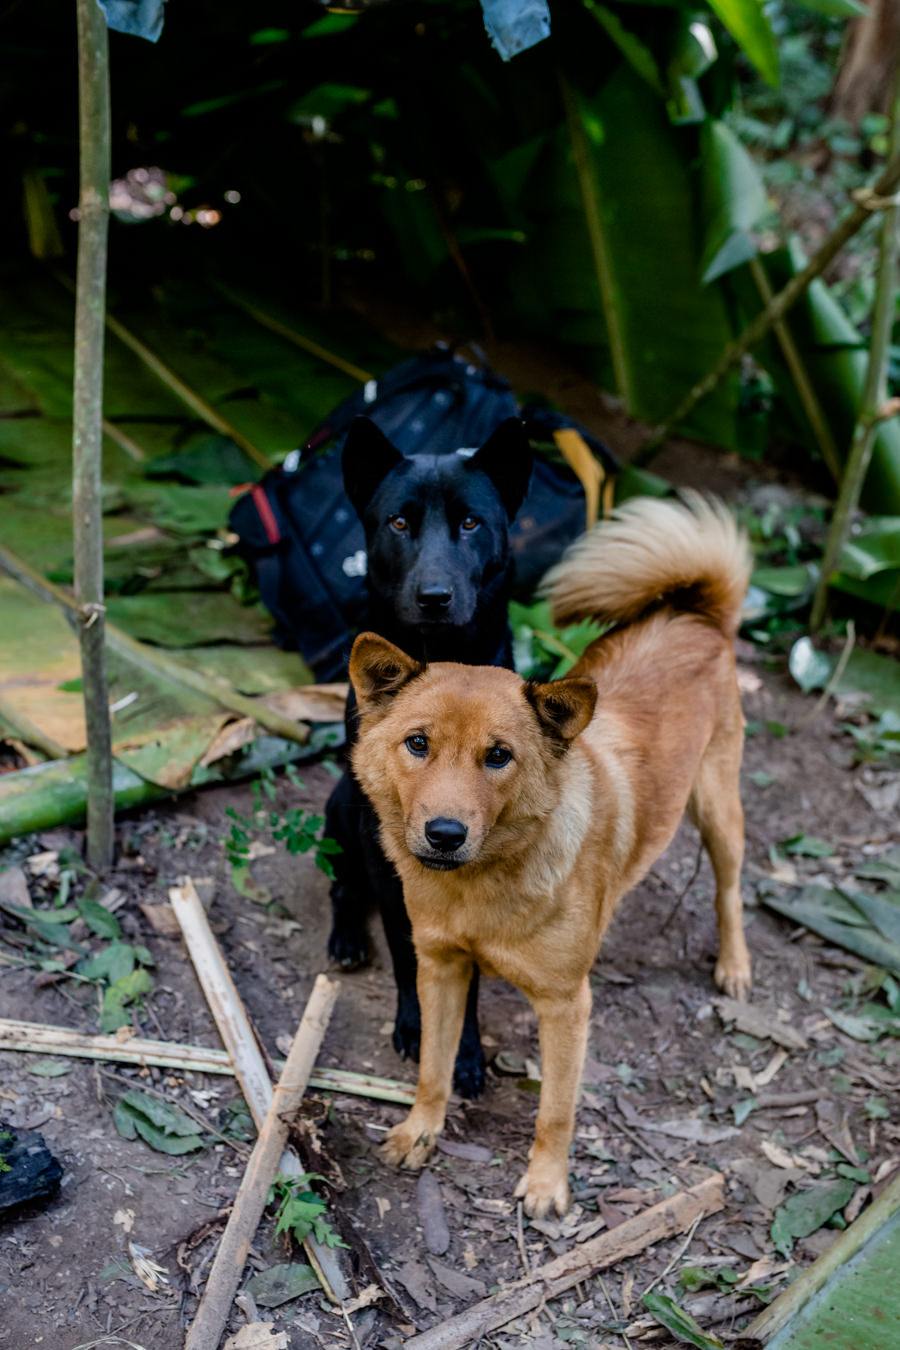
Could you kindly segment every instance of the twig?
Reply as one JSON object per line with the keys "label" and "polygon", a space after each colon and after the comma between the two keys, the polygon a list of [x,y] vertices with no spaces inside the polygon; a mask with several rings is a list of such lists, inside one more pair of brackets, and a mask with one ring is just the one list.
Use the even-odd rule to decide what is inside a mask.
{"label": "twig", "polygon": [[[853,437],[829,531],[810,617],[811,631],[819,632],[825,617],[829,587],[856,512],[871,459],[880,421],[891,412],[884,408],[887,397],[887,377],[892,329],[896,315],[900,209],[895,198],[879,203],[883,211],[880,226],[876,287],[865,381]],[[900,153],[900,63],[896,64],[892,97],[890,152],[895,159]]]}
{"label": "twig", "polygon": [[104,627],[102,492],[102,428],[104,325],[109,208],[110,150],[109,65],[106,16],[94,0],[77,0],[80,175],[72,431],[72,504],[74,575],[74,602],[81,657],[83,698],[87,738],[87,859],[96,871],[111,866],[114,848],[114,798],[112,780],[111,727]]}
{"label": "twig", "polygon": [[698,1215],[687,1234],[684,1241],[662,1271],[653,1279],[640,1296],[641,1300],[667,1276],[682,1257],[691,1242],[702,1215]]}
{"label": "twig", "polygon": [[[685,421],[696,405],[715,389],[721,380],[791,307],[870,218],[871,205],[858,203],[825,241],[804,269],[790,280],[755,319],[748,324],[737,339],[730,343],[714,366],[691,390],[679,406],[657,426],[632,461],[637,466],[646,465],[674,428]],[[900,153],[894,153],[872,189],[876,198],[885,198],[892,193],[900,179]]]}
{"label": "twig", "polygon": [[821,695],[810,711],[797,725],[797,730],[804,730],[816,720],[834,691],[846,667],[855,644],[856,633],[854,620],[850,619],[847,624],[847,634],[844,646],[838,661]]}
{"label": "twig", "polygon": [[717,1172],[689,1190],[680,1192],[534,1270],[526,1277],[459,1314],[408,1340],[404,1350],[458,1350],[538,1306],[542,1300],[555,1297],[597,1272],[643,1251],[653,1243],[686,1231],[701,1217],[718,1212],[723,1208],[723,1177]]}
{"label": "twig", "polygon": [[665,1165],[667,1160],[647,1141],[639,1136],[627,1125],[619,1112],[613,1112],[609,1106],[604,1106],[604,1113],[608,1116],[614,1116],[615,1127],[643,1152],[650,1156],[653,1160]]}
{"label": "twig", "polygon": [[288,1117],[299,1105],[329,1020],[338,991],[338,984],[319,974],[290,1050],[284,1070],[274,1092],[222,1238],[196,1315],[187,1335],[185,1350],[217,1350],[241,1276],[249,1247],[259,1223],[288,1138]]}
{"label": "twig", "polygon": [[[618,1321],[618,1315],[609,1293],[605,1282],[602,1277],[598,1274],[597,1278],[602,1292],[605,1298],[611,1314],[614,1321]],[[624,1330],[620,1333],[627,1349],[631,1350],[631,1343],[627,1335]]]}
{"label": "twig", "polygon": [[[220,1140],[245,1160],[250,1154],[250,1149],[245,1145],[227,1136],[213,1126],[203,1114],[187,1103],[178,1102],[176,1107],[194,1120],[207,1132]],[[134,1080],[127,1078],[108,1069],[98,1069],[101,1076],[131,1088],[136,1088],[170,1105],[171,1101],[169,1096],[145,1083],[136,1084]]]}
{"label": "twig", "polygon": [[659,930],[661,935],[665,932],[674,916],[699,875],[702,863],[703,844],[701,839],[698,848],[695,865],[691,876],[676,900],[669,914]]}

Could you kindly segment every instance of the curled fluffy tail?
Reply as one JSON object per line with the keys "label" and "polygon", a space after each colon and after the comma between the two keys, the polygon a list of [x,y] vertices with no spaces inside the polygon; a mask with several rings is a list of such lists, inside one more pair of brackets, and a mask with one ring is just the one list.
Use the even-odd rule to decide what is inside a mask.
{"label": "curled fluffy tail", "polygon": [[736,633],[752,564],[748,539],[721,501],[686,489],[680,502],[650,498],[631,499],[614,512],[612,519],[599,525],[577,542],[543,580],[541,591],[551,599],[554,621],[561,626],[587,618],[626,623],[659,606],[705,616],[725,633]]}

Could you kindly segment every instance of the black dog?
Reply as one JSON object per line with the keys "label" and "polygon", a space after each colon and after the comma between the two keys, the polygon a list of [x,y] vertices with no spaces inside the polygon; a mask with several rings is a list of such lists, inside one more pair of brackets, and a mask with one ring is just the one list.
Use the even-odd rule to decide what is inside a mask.
{"label": "black dog", "polygon": [[[532,467],[532,454],[520,421],[507,419],[478,451],[404,458],[369,419],[358,416],[347,435],[342,462],[346,492],[365,528],[368,563],[368,610],[365,625],[420,660],[512,666],[511,636],[506,615],[513,575],[507,530],[526,494]],[[335,878],[331,891],[334,920],[328,955],[347,969],[368,959],[367,912],[378,903],[392,957],[399,996],[393,1044],[401,1055],[419,1059],[420,1017],[416,985],[416,961],[399,878],[381,851],[376,813],[348,770],[337,785],[327,805],[325,833],[340,842],[343,852],[334,858]],[[456,1089],[464,1096],[477,1096],[484,1087],[485,1062],[477,1026],[477,970],[471,986],[455,1072]],[[355,702],[351,693],[347,709],[348,745],[356,738]]]}

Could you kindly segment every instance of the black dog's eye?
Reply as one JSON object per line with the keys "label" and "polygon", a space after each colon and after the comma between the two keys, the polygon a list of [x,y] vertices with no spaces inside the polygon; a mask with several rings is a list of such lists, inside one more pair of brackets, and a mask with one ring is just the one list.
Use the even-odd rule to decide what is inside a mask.
{"label": "black dog's eye", "polygon": [[401,533],[407,531],[409,527],[407,519],[401,515],[397,515],[389,518],[389,524],[392,529]]}
{"label": "black dog's eye", "polygon": [[463,531],[470,532],[476,529],[480,523],[479,519],[471,515],[467,515],[461,522],[461,528]]}
{"label": "black dog's eye", "polygon": [[485,762],[487,766],[497,768],[506,766],[512,760],[512,752],[503,746],[498,745],[489,750],[485,758]]}
{"label": "black dog's eye", "polygon": [[426,736],[420,733],[414,733],[407,738],[405,742],[406,747],[414,756],[423,757],[427,754],[428,748],[428,742]]}

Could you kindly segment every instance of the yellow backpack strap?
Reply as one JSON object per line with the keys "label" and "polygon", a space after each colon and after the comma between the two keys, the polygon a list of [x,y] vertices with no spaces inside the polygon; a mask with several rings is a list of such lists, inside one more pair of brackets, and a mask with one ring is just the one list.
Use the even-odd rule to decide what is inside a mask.
{"label": "yellow backpack strap", "polygon": [[599,518],[602,490],[604,514],[608,513],[611,502],[612,481],[579,432],[573,428],[561,428],[553,430],[553,437],[558,449],[583,486],[586,502],[586,529],[590,530]]}

